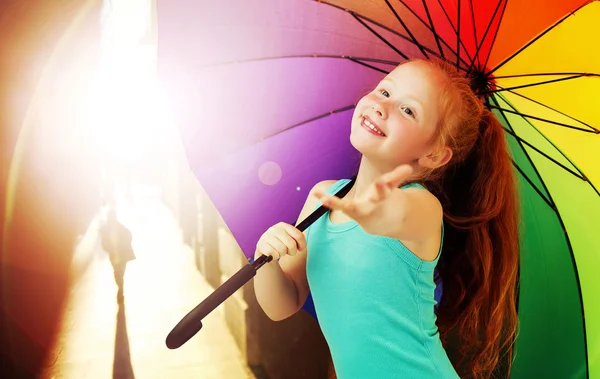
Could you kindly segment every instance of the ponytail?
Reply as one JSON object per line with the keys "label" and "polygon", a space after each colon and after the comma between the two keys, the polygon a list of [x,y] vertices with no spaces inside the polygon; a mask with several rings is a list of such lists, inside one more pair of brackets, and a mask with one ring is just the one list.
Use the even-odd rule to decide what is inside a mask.
{"label": "ponytail", "polygon": [[439,332],[446,347],[455,338],[459,347],[457,361],[453,361],[459,373],[475,378],[488,378],[499,363],[501,354],[506,354],[510,368],[517,323],[516,299],[519,262],[518,203],[512,164],[501,124],[489,110],[484,109],[478,125],[479,132],[474,144],[464,159],[446,168],[439,179],[427,184],[442,202],[446,227],[444,249],[436,273],[436,281],[442,282],[443,294],[437,311]]}

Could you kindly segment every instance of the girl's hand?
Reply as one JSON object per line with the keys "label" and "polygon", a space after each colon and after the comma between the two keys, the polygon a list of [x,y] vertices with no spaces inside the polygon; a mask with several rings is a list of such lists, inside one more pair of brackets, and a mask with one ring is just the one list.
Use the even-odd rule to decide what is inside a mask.
{"label": "girl's hand", "polygon": [[412,173],[412,168],[408,165],[403,165],[383,175],[368,187],[364,193],[351,199],[327,195],[322,192],[316,192],[315,196],[320,199],[321,203],[326,207],[332,210],[339,210],[360,224],[365,231],[372,234],[379,234],[384,235],[386,228],[391,227],[385,224],[385,217],[380,217],[383,215],[383,211],[389,204],[393,191],[398,190],[398,186],[404,182]]}
{"label": "girl's hand", "polygon": [[271,256],[276,260],[286,255],[294,256],[299,252],[305,251],[307,245],[305,236],[302,232],[292,225],[282,222],[281,222],[271,227],[262,235],[257,243],[255,257],[259,257],[261,255]]}

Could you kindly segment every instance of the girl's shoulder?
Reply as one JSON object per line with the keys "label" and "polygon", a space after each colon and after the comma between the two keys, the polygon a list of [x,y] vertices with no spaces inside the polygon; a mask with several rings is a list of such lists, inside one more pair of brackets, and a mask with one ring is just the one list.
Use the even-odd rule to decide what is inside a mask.
{"label": "girl's shoulder", "polygon": [[337,183],[341,181],[339,180],[325,180],[318,183],[311,189],[310,193],[311,195],[318,191],[319,192],[330,192],[327,190],[329,190]]}
{"label": "girl's shoulder", "polygon": [[335,193],[344,186],[352,180],[350,179],[342,179],[338,180],[327,180],[317,183],[310,192],[311,196],[316,191],[322,192],[331,195]]}
{"label": "girl's shoulder", "polygon": [[307,214],[311,212],[315,208],[319,202],[319,199],[315,195],[316,192],[328,193],[332,186],[339,180],[325,180],[320,182],[313,186],[309,193],[307,198],[305,204],[303,211]]}
{"label": "girl's shoulder", "polygon": [[336,190],[336,187],[340,185],[340,182],[344,182],[344,180],[324,180],[314,185],[312,189],[310,190],[304,205],[299,216],[298,221],[300,221],[307,217],[319,204],[319,200],[314,193],[319,192],[330,194]]}

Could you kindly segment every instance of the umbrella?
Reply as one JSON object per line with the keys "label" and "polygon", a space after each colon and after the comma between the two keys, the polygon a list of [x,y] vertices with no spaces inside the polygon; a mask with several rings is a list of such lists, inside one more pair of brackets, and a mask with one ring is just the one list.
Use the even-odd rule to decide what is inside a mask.
{"label": "umbrella", "polygon": [[520,325],[512,377],[600,378],[600,304],[595,294],[600,288],[594,274],[600,262],[600,195],[600,171],[593,158],[594,149],[600,147],[598,101],[594,94],[600,79],[600,55],[594,47],[600,3],[596,1],[567,0],[561,2],[484,0],[342,0],[322,1],[298,0],[264,0],[205,2],[196,4],[190,0],[171,0],[158,3],[159,45],[159,68],[179,124],[190,165],[247,256],[251,257],[260,234],[278,221],[294,222],[309,189],[318,181],[352,176],[360,158],[348,141],[350,119],[355,102],[396,65],[408,59],[434,57],[447,60],[471,78],[473,87],[503,124],[519,180],[523,210],[519,305]]}

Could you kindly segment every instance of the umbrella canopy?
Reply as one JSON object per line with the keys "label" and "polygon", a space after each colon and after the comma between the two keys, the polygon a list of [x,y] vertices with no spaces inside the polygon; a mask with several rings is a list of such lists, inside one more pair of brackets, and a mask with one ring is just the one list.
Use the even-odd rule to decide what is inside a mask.
{"label": "umbrella canopy", "polygon": [[600,265],[600,170],[593,156],[600,146],[600,116],[596,94],[600,83],[600,55],[595,47],[600,3],[571,0],[553,3],[539,1],[428,0],[338,0],[334,1],[284,0],[221,1],[196,3],[190,0],[171,0],[158,3],[159,67],[178,122],[191,166],[248,258],[252,256],[259,236],[270,226],[279,221],[294,222],[310,188],[320,180],[348,177],[356,172],[360,156],[349,143],[350,120],[355,103],[399,63],[407,59],[434,57],[450,61],[469,76],[475,89],[504,126],[519,180],[523,211],[519,306],[520,326],[512,378],[548,377],[600,379],[600,303],[596,294],[600,287],[594,273]]}

